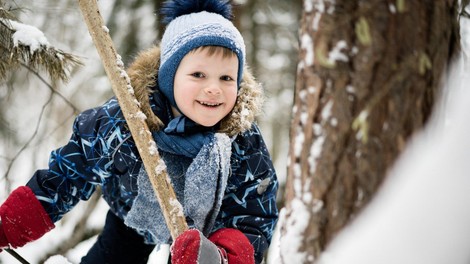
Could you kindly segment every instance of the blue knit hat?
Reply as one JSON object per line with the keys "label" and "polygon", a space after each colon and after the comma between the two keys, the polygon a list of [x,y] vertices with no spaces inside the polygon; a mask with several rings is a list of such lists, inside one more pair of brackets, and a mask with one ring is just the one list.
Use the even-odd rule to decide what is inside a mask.
{"label": "blue knit hat", "polygon": [[230,20],[232,15],[230,1],[212,0],[173,0],[164,2],[161,13],[165,16],[163,22],[167,24],[161,43],[160,66],[158,76],[158,82],[160,91],[165,95],[173,106],[177,108],[174,96],[174,86],[173,88],[175,74],[180,63],[184,56],[192,50],[202,46],[220,46],[225,47],[231,50],[237,55],[239,63],[237,80],[239,88],[242,77],[245,58],[245,46],[244,41],[240,33]]}

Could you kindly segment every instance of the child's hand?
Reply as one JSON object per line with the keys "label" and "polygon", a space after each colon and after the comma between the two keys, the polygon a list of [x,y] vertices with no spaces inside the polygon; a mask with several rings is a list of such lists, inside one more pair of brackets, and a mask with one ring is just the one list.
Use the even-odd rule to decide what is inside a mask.
{"label": "child's hand", "polygon": [[191,229],[186,231],[177,237],[171,248],[171,264],[192,264],[201,263],[214,264],[227,263],[223,261],[223,257],[216,245],[214,244],[206,238],[204,236],[199,230],[195,229]]}
{"label": "child's hand", "polygon": [[198,263],[211,264],[222,264],[226,263],[235,264],[254,264],[254,251],[253,247],[245,235],[238,230],[229,228],[223,228],[214,233],[207,239],[200,231],[193,229],[186,231],[178,237],[172,246],[171,251],[171,260],[173,264],[194,264]]}
{"label": "child's hand", "polygon": [[0,252],[2,252],[2,249],[6,247],[8,247],[8,241],[3,230],[3,228],[1,222],[0,223]]}
{"label": "child's hand", "polygon": [[6,200],[0,207],[0,216],[1,220],[0,231],[0,248],[6,247],[9,245],[14,248],[22,246],[29,242],[39,238],[54,227],[54,225],[42,206],[32,191],[29,187],[22,186],[13,191]]}

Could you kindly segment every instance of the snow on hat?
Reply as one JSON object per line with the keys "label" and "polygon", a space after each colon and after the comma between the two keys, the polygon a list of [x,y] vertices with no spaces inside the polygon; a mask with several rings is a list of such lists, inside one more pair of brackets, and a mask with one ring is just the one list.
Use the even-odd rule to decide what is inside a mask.
{"label": "snow on hat", "polygon": [[239,88],[242,77],[245,58],[245,45],[242,36],[230,20],[232,16],[230,1],[212,0],[173,0],[164,2],[161,12],[164,17],[163,22],[167,24],[161,43],[161,49],[160,66],[158,76],[158,82],[160,91],[167,97],[172,105],[176,107],[173,87],[175,74],[180,63],[184,56],[193,49],[203,46],[220,46],[225,47],[231,50],[237,55],[239,64],[237,80]]}

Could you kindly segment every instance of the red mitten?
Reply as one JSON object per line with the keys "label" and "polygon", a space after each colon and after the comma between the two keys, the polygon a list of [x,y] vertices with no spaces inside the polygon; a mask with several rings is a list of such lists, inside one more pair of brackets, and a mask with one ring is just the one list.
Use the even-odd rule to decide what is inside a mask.
{"label": "red mitten", "polygon": [[2,252],[2,248],[6,247],[8,246],[8,242],[6,238],[5,233],[3,231],[2,225],[0,221],[0,252]]}
{"label": "red mitten", "polygon": [[1,227],[0,234],[0,247],[4,247],[10,244],[12,248],[20,247],[31,241],[36,240],[55,227],[53,223],[48,215],[30,188],[25,186],[22,186],[13,191],[0,208]]}
{"label": "red mitten", "polygon": [[222,256],[218,249],[216,245],[215,245],[206,238],[204,236],[199,230],[191,229],[186,231],[179,235],[173,244],[171,248],[171,264],[196,264],[200,263],[209,264],[216,264],[227,263],[222,261]]}
{"label": "red mitten", "polygon": [[226,252],[229,264],[255,264],[254,253],[254,249],[252,245],[246,236],[240,231],[236,229],[230,228],[223,228],[218,230],[209,236],[209,240],[214,243],[217,247],[222,248]]}

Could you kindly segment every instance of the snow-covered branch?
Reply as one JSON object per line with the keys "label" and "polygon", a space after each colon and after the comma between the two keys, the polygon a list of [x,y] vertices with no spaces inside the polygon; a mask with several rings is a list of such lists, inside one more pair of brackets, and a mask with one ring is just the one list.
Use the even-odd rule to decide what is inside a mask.
{"label": "snow-covered branch", "polygon": [[71,70],[75,66],[82,65],[78,57],[55,48],[49,43],[43,32],[33,26],[24,24],[6,17],[7,12],[4,9],[0,14],[0,32],[2,36],[0,39],[0,70],[0,80],[5,79],[9,73],[18,68],[21,64],[25,64],[29,67],[36,70],[42,69],[48,72],[52,80],[58,80],[67,81]]}

